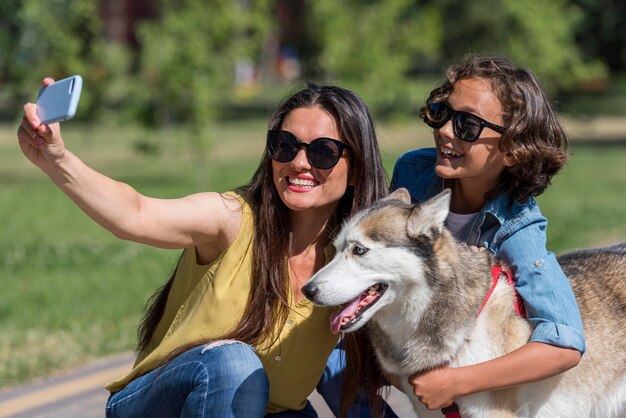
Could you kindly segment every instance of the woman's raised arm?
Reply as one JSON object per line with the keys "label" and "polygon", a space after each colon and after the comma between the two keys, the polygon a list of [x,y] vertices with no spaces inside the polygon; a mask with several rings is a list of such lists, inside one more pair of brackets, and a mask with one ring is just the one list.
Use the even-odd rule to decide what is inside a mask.
{"label": "woman's raised arm", "polygon": [[[239,203],[233,199],[224,199],[221,194],[208,192],[195,194],[176,199],[161,199],[144,196],[129,185],[110,178],[91,168],[65,147],[59,123],[41,124],[37,116],[35,104],[29,103],[24,106],[24,116],[18,131],[19,144],[25,156],[51,178],[53,182],[96,222],[119,238],[143,243],[162,248],[182,248],[194,246],[212,246],[218,251],[225,249],[237,233],[240,221]],[[42,84],[47,85],[54,81],[47,77]]]}

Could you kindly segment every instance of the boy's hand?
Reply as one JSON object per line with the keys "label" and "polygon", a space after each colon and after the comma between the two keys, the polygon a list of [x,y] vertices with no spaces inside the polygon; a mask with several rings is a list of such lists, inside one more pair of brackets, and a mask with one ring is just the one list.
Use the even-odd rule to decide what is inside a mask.
{"label": "boy's hand", "polygon": [[430,370],[413,374],[409,377],[408,382],[413,386],[414,394],[418,399],[427,409],[432,410],[440,409],[453,403],[456,396],[455,387],[455,380],[454,369],[444,366]]}

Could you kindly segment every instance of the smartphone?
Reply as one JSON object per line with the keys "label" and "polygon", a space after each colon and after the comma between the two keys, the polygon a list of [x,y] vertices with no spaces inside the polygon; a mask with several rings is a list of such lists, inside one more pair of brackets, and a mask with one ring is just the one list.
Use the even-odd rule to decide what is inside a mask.
{"label": "smartphone", "polygon": [[70,119],[75,115],[79,101],[82,88],[82,78],[79,74],[60,80],[40,89],[36,103],[37,115],[42,123],[47,124],[63,121]]}

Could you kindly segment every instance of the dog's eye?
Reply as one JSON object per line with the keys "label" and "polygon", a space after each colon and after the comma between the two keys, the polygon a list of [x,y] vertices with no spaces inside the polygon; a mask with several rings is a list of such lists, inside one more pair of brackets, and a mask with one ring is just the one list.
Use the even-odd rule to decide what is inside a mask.
{"label": "dog's eye", "polygon": [[355,245],[353,249],[353,254],[360,256],[364,254],[368,251],[368,249],[359,245]]}

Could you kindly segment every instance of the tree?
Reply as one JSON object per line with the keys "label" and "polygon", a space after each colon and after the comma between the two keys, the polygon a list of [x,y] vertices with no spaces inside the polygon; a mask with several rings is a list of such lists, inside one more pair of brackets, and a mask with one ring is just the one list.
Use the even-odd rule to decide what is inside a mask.
{"label": "tree", "polygon": [[373,111],[378,113],[388,107],[397,107],[408,100],[407,86],[410,72],[417,60],[432,61],[439,57],[443,30],[442,21],[435,6],[421,4],[415,0],[391,0],[379,1],[349,0],[338,2],[334,0],[317,0],[308,4],[311,9],[309,25],[310,30],[309,35],[318,41],[320,51],[317,62],[322,74],[326,74],[329,79],[336,80],[356,90],[366,101]]}
{"label": "tree", "polygon": [[572,0],[572,3],[578,6],[584,14],[584,18],[576,28],[576,39],[587,57],[601,57],[612,71],[626,71],[626,3],[622,0]]}
{"label": "tree", "polygon": [[99,14],[99,4],[90,0],[59,0],[52,2],[41,0],[24,0],[15,4],[15,9],[11,12],[13,27],[11,35],[17,46],[9,71],[18,100],[34,100],[37,88],[44,76],[51,76],[58,79],[74,74],[82,75],[88,88],[83,89],[78,117],[90,116],[102,107],[99,99],[108,88],[108,84],[116,75],[109,70],[117,63],[110,60],[109,50],[102,35],[103,27]]}
{"label": "tree", "polygon": [[14,18],[15,13],[20,7],[20,0],[7,0],[0,3],[0,83],[5,84],[16,76],[16,72],[14,68],[14,63],[19,52],[19,43],[20,25],[18,20]]}
{"label": "tree", "polygon": [[238,59],[257,59],[269,28],[269,0],[259,0],[252,2],[225,0],[214,0],[209,3],[202,0],[161,0],[159,16],[156,20],[146,21],[139,25],[138,40],[141,46],[138,75],[139,79],[133,101],[142,111],[142,118],[148,125],[164,125],[174,123],[188,123],[199,128],[215,117],[217,108],[233,93],[235,64]]}
{"label": "tree", "polygon": [[444,0],[440,3],[443,21],[447,23],[442,48],[446,65],[455,58],[467,52],[494,52],[506,54],[517,63],[529,67],[538,75],[550,90],[571,88],[589,80],[606,77],[607,70],[603,63],[595,57],[583,57],[575,38],[576,29],[586,18],[578,7],[567,0],[556,0],[548,2],[540,0],[485,0],[468,2],[460,0]]}

